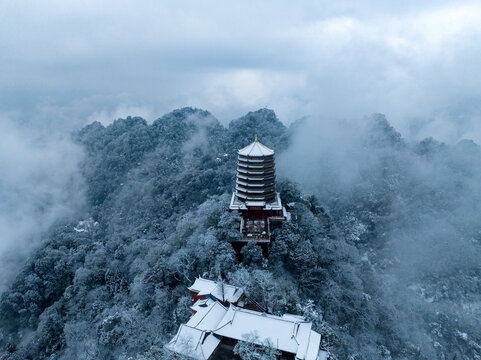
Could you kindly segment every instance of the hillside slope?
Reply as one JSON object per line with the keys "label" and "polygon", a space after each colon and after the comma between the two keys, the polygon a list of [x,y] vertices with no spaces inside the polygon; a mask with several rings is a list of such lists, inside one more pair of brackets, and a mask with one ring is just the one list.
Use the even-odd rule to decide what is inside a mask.
{"label": "hillside slope", "polygon": [[[380,114],[368,119],[367,131],[356,135],[360,147],[348,157],[360,166],[354,179],[340,183],[334,175],[345,170],[338,158],[327,151],[308,161],[310,179],[300,176],[308,171],[295,161],[303,148],[296,136],[310,127],[300,122],[287,129],[270,110],[262,109],[235,120],[226,129],[209,112],[187,107],[167,114],[150,124],[140,118],[119,119],[107,127],[95,122],[74,134],[75,141],[84,147],[86,155],[81,169],[87,185],[88,209],[74,222],[55,225],[0,301],[0,359],[159,359],[165,356],[161,347],[190,315],[187,287],[199,275],[214,279],[223,278],[246,289],[247,294],[274,313],[300,313],[313,321],[333,359],[424,359],[481,358],[481,335],[478,328],[481,316],[480,219],[478,208],[481,198],[481,151],[475,143],[464,142],[452,147],[429,139],[409,145]],[[278,230],[268,259],[264,259],[254,245],[244,248],[244,262],[238,265],[228,240],[237,237],[233,215],[226,211],[233,187],[236,164],[236,150],[251,141],[256,133],[265,145],[275,149],[282,175],[278,187],[285,204],[289,203],[292,220]],[[305,144],[315,154],[317,146]]]}

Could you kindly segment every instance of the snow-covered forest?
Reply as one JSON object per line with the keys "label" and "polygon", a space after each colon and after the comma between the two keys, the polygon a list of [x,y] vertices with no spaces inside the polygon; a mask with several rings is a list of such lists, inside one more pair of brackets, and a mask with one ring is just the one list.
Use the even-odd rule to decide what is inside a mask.
{"label": "snow-covered forest", "polygon": [[[381,114],[365,118],[358,127],[336,122],[325,128],[315,127],[309,119],[301,119],[286,128],[271,110],[262,109],[223,125],[207,111],[187,108],[173,111],[150,124],[138,116],[120,119],[105,127],[96,121],[71,135],[84,152],[80,171],[86,204],[79,213],[59,221],[42,234],[42,240],[3,293],[0,302],[0,359],[164,359],[164,345],[191,315],[188,287],[198,275],[243,287],[249,296],[274,314],[293,313],[306,316],[322,336],[321,344],[330,351],[330,359],[481,359],[481,147],[468,140],[450,146],[429,138],[419,142],[407,142]],[[242,263],[237,263],[230,241],[238,237],[235,214],[227,211],[235,180],[237,150],[251,142],[255,133],[264,144],[276,151],[278,190],[292,217],[277,232],[266,260],[256,245],[244,247]]]}

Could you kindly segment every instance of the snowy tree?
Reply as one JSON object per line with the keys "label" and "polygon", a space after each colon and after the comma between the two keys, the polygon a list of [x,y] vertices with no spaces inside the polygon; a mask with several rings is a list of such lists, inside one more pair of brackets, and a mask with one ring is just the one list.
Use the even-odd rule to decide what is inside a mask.
{"label": "snowy tree", "polygon": [[260,340],[258,335],[255,332],[243,335],[244,341],[240,341],[235,345],[233,350],[234,354],[238,355],[242,360],[276,360],[281,353],[276,349],[274,344],[268,339],[264,341]]}

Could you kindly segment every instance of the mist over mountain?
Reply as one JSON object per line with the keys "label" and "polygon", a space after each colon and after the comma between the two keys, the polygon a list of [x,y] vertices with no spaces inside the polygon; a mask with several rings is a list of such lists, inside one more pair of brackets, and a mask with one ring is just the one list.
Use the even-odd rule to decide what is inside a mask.
{"label": "mist over mountain", "polygon": [[82,147],[72,142],[69,136],[52,135],[45,136],[35,129],[23,127],[6,120],[0,116],[0,132],[2,136],[0,143],[0,234],[0,294],[5,288],[33,250],[41,241],[44,232],[48,232],[50,227],[61,219],[75,218],[85,205],[85,183],[79,173],[79,165],[83,158]]}
{"label": "mist over mountain", "polygon": [[[46,206],[46,212],[20,208],[29,223],[45,219],[35,241],[13,271],[17,276],[0,279],[5,283],[0,300],[0,359],[168,359],[163,346],[189,316],[191,301],[186,287],[199,275],[215,280],[225,278],[229,283],[243,287],[247,294],[274,314],[293,313],[305,315],[322,335],[322,345],[330,351],[330,359],[481,359],[481,266],[479,261],[481,254],[481,147],[468,139],[450,146],[430,137],[416,143],[407,140],[379,113],[358,121],[316,121],[315,116],[302,119],[286,127],[271,109],[253,111],[223,126],[209,111],[182,107],[150,123],[139,117],[120,118],[106,127],[97,121],[73,133],[71,141],[62,142],[72,163],[55,160],[63,169],[41,166],[40,176],[25,175],[27,187],[51,189],[35,201]],[[277,232],[266,260],[255,245],[243,248],[244,259],[238,264],[230,242],[240,235],[235,227],[235,214],[227,212],[235,178],[237,150],[252,141],[255,133],[264,144],[275,150],[279,192],[292,217]],[[44,171],[61,171],[58,183],[40,182]],[[0,221],[8,220],[8,212],[0,205]],[[19,185],[10,180],[10,187],[0,186],[2,193]],[[23,234],[12,233],[12,239]]]}

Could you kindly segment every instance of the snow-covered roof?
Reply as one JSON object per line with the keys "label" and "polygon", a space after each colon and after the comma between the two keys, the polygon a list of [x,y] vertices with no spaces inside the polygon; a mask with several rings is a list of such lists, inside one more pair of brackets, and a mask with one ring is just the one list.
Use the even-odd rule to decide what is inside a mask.
{"label": "snow-covered roof", "polygon": [[254,157],[254,156],[258,157],[274,155],[274,151],[271,149],[262,144],[256,140],[257,141],[255,141],[244,148],[239,150],[238,153],[239,155],[248,156]]}
{"label": "snow-covered roof", "polygon": [[[251,201],[247,201],[245,202],[241,201],[237,198],[237,194],[235,191],[232,196],[230,206],[229,205],[230,210],[248,210],[248,206],[253,206]],[[264,204],[264,210],[283,210],[283,206],[280,197],[279,193],[277,193],[276,196],[275,200],[273,202],[269,202]],[[249,205],[246,204],[249,202]]]}
{"label": "snow-covered roof", "polygon": [[165,347],[170,350],[176,353],[200,360],[208,360],[219,344],[221,339],[212,334],[207,334],[206,332],[187,325],[182,324],[179,329],[176,335]]}
{"label": "snow-covered roof", "polygon": [[282,318],[295,321],[306,321],[306,319],[302,316],[299,315],[286,313],[282,315]]}
{"label": "snow-covered roof", "polygon": [[264,201],[246,201],[246,206],[251,207],[262,207],[266,205],[266,202]]}
{"label": "snow-covered roof", "polygon": [[238,340],[244,340],[250,334],[256,335],[256,343],[263,346],[267,341],[278,350],[285,351],[296,355],[296,359],[307,360],[316,360],[319,352],[320,336],[317,332],[311,330],[312,323],[300,320],[291,316],[283,317],[276,316],[244,309],[231,305],[223,318],[214,332],[215,334]]}
{"label": "snow-covered roof", "polygon": [[207,299],[200,299],[195,302],[190,308],[195,312],[196,312],[204,308],[209,306],[215,302],[216,301],[209,298],[205,298]]}
{"label": "snow-covered roof", "polygon": [[194,283],[189,289],[190,291],[194,291],[200,296],[205,296],[210,295],[221,301],[226,301],[232,303],[237,302],[243,293],[243,289],[234,286],[216,282],[202,278],[197,278]]}
{"label": "snow-covered roof", "polygon": [[209,331],[215,329],[219,323],[223,318],[226,314],[227,310],[222,304],[216,301],[214,301],[205,307],[200,307],[199,305],[199,310],[192,316],[186,324],[187,325],[201,330],[205,330]]}
{"label": "snow-covered roof", "polygon": [[[212,355],[223,337],[244,341],[252,341],[259,345],[269,345],[279,350],[294,354],[296,360],[326,360],[328,353],[319,348],[321,339],[320,334],[312,330],[312,323],[307,321],[301,316],[290,314],[286,314],[281,317],[238,307],[231,304],[228,309],[219,302],[211,299],[200,299],[191,308],[196,312],[187,323],[181,325],[175,337],[165,347],[176,353],[201,360],[209,359]],[[203,293],[215,293],[216,282],[204,279],[199,277],[189,289]],[[226,288],[232,288],[238,292],[243,290],[229,285],[225,285],[224,291],[227,295]],[[251,333],[254,337],[247,339]]]}
{"label": "snow-covered roof", "polygon": [[318,353],[317,359],[315,360],[327,360],[328,355],[328,351],[321,349]]}

